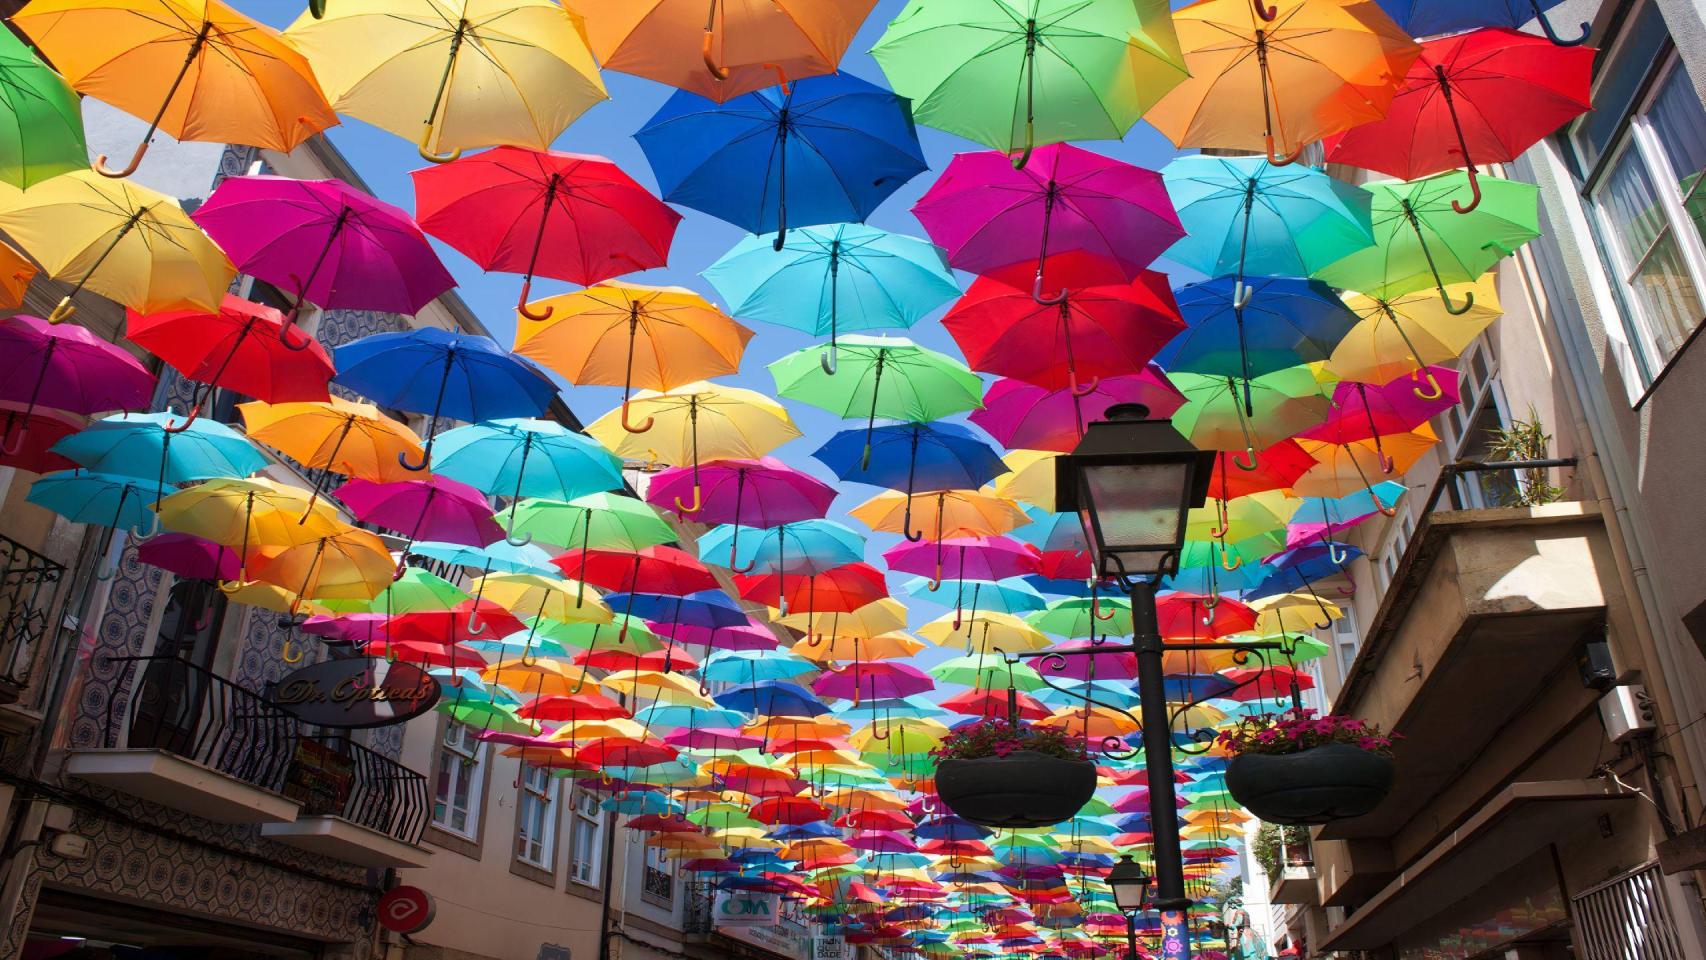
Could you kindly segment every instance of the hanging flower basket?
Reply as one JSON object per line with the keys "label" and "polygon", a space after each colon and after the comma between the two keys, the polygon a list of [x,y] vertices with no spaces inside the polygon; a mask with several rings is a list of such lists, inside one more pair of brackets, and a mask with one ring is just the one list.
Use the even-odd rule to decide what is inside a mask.
{"label": "hanging flower basket", "polygon": [[959,729],[933,753],[939,761],[935,777],[936,792],[949,809],[966,821],[992,828],[1020,828],[1049,826],[1074,817],[1093,796],[1097,778],[1095,764],[1087,757],[1082,739],[1070,737],[1062,731],[1021,726],[1000,720],[988,720]]}
{"label": "hanging flower basket", "polygon": [[1306,711],[1283,715],[1276,720],[1251,720],[1221,734],[1219,741],[1235,754],[1225,771],[1225,783],[1232,797],[1263,821],[1283,825],[1312,825],[1361,816],[1375,809],[1390,791],[1394,775],[1390,738],[1363,721],[1333,716],[1316,719]]}

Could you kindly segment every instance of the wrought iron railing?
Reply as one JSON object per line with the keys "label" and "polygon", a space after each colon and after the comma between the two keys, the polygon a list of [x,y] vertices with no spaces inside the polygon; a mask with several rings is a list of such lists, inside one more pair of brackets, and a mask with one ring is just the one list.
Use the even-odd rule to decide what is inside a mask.
{"label": "wrought iron railing", "polygon": [[642,893],[651,898],[667,902],[672,900],[674,889],[674,876],[648,864],[643,868],[642,881]]}
{"label": "wrought iron railing", "polygon": [[[299,723],[293,716],[265,701],[260,695],[191,662],[168,656],[111,657],[108,662],[129,663],[128,676],[108,687],[105,708],[105,748],[151,748],[164,750],[264,789],[280,792],[295,749]],[[127,719],[122,693],[129,690]]]}
{"label": "wrought iron railing", "polygon": [[[1469,475],[1495,473],[1525,473],[1543,478],[1550,470],[1575,467],[1578,460],[1573,457],[1531,460],[1478,462],[1464,461],[1444,465],[1422,509],[1423,518],[1436,508],[1443,495],[1448,499],[1453,510],[1465,509],[1466,504],[1458,480]],[[1562,495],[1557,499],[1571,499]]]}
{"label": "wrought iron railing", "polygon": [[709,881],[701,880],[690,880],[683,883],[684,900],[683,917],[683,932],[689,934],[708,935],[714,931],[713,909],[715,897],[715,889]]}
{"label": "wrought iron railing", "polygon": [[29,682],[31,672],[43,642],[51,639],[56,632],[59,595],[66,567],[7,537],[0,535],[0,702],[15,702]]}
{"label": "wrought iron railing", "polygon": [[335,815],[406,843],[419,843],[431,815],[432,799],[426,777],[388,757],[351,740],[348,736],[303,736],[293,765],[291,786],[285,791],[311,795],[314,799],[305,801],[303,814]]}

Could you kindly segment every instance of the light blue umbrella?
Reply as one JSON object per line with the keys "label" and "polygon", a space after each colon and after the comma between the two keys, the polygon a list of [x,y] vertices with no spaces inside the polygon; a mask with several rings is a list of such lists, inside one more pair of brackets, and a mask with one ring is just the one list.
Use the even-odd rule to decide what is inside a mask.
{"label": "light blue umbrella", "polygon": [[465,646],[483,653],[496,653],[504,658],[534,656],[557,657],[569,657],[571,653],[560,643],[543,636],[536,636],[536,629],[515,632],[503,638],[464,641]]}
{"label": "light blue umbrella", "polygon": [[[1018,578],[997,581],[967,579],[963,583],[960,597],[972,607],[973,615],[980,610],[1020,615],[1045,608],[1049,601],[1030,584]],[[931,600],[933,596],[930,586],[931,580],[925,577],[916,577],[904,583],[902,589],[910,596],[920,599]]]}
{"label": "light blue umbrella", "polygon": [[[520,418],[495,420],[452,429],[437,437],[438,452],[433,467],[435,472],[467,484],[487,494],[513,497],[507,529],[513,529],[516,503],[525,496],[564,500],[623,487],[620,460],[591,438],[552,421]],[[518,546],[531,541],[531,534],[509,543]]]}
{"label": "light blue umbrella", "polygon": [[646,727],[689,727],[698,729],[739,727],[749,719],[743,714],[732,710],[683,704],[656,703],[635,714],[634,720]]}
{"label": "light blue umbrella", "polygon": [[434,541],[417,541],[409,549],[410,554],[481,570],[482,574],[492,572],[533,573],[560,577],[561,571],[551,563],[550,553],[532,544],[512,545],[503,540],[484,547],[478,547]]}
{"label": "light blue umbrella", "polygon": [[830,337],[829,349],[821,360],[827,373],[834,370],[838,332],[909,327],[961,293],[941,249],[927,241],[858,224],[833,224],[790,231],[778,252],[774,235],[748,236],[703,272],[735,315]]}
{"label": "light blue umbrella", "polygon": [[779,573],[810,576],[863,559],[866,538],[845,525],[824,519],[810,519],[763,529],[725,524],[717,526],[699,538],[697,546],[701,560],[726,566],[738,573]]}
{"label": "light blue umbrella", "polygon": [[1041,703],[1057,709],[1063,707],[1083,707],[1085,701],[1073,694],[1085,694],[1105,704],[1123,709],[1134,709],[1141,704],[1133,683],[1126,682],[1098,680],[1087,685],[1081,682],[1073,682],[1070,687],[1072,694],[1051,688],[1035,690],[1033,696]]}
{"label": "light blue umbrella", "polygon": [[947,715],[947,711],[918,695],[899,698],[883,698],[863,701],[856,707],[850,700],[836,706],[832,712],[839,717],[848,717],[856,712],[864,716],[874,715],[883,719],[898,719],[935,718]]}
{"label": "light blue umbrella", "polygon": [[[601,809],[627,814],[674,814],[682,812],[682,805],[661,793],[651,790],[638,792],[628,792],[607,798],[601,804]],[[638,775],[655,774],[658,768],[652,767],[634,771]],[[614,772],[614,767],[606,772],[618,779],[630,780],[628,777],[617,777]]]}
{"label": "light blue umbrella", "polygon": [[170,412],[120,414],[96,420],[77,433],[62,438],[50,449],[92,471],[154,482],[154,500],[160,499],[167,485],[224,477],[245,477],[265,467],[267,460],[247,439],[222,423],[202,418],[180,427],[181,416]]}
{"label": "light blue umbrella", "polygon": [[[109,527],[115,529],[129,528],[139,536],[147,536],[139,531],[157,529],[157,517],[149,507],[155,495],[153,481],[140,481],[133,477],[74,470],[44,474],[35,481],[26,497],[26,501],[59,514],[72,522]],[[111,571],[103,571],[106,579],[111,576]]]}
{"label": "light blue umbrella", "polygon": [[1058,513],[1047,511],[1035,506],[1023,506],[1024,513],[1031,518],[1031,522],[1010,532],[1008,536],[1031,544],[1044,551],[1081,551],[1089,549],[1084,535],[1082,519],[1076,513]]}
{"label": "light blue umbrella", "polygon": [[822,669],[820,665],[787,651],[725,650],[713,654],[702,662],[700,673],[703,680],[714,682],[751,683],[763,680],[775,680],[793,678]]}

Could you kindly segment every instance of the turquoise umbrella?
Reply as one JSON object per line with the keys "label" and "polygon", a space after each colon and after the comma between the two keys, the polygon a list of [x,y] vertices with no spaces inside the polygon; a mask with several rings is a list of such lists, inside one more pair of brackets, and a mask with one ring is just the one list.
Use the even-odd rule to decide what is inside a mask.
{"label": "turquoise umbrella", "polygon": [[[155,498],[156,491],[153,483],[129,477],[75,470],[45,474],[35,481],[26,498],[28,502],[52,511],[73,522],[119,529],[128,528],[138,538],[149,536],[158,528],[157,517],[148,506]],[[96,575],[101,580],[111,579],[114,570],[104,566]],[[151,533],[139,533],[145,526]]]}
{"label": "turquoise umbrella", "polygon": [[739,573],[782,573],[790,575],[812,575],[862,560],[866,537],[841,524],[824,519],[810,519],[763,529],[758,529],[727,524],[716,527],[700,537],[697,544],[700,558],[708,563],[719,563],[718,557],[726,559],[724,565]]}
{"label": "turquoise umbrella", "polygon": [[700,672],[703,681],[714,682],[750,683],[762,680],[790,679],[820,670],[822,666],[790,652],[770,650],[718,651],[703,661]]}
{"label": "turquoise umbrella", "polygon": [[776,251],[774,235],[747,237],[702,273],[737,316],[829,336],[829,349],[819,359],[826,374],[836,370],[838,332],[909,327],[961,293],[941,249],[926,241],[858,224],[833,224],[793,230]]}
{"label": "turquoise umbrella", "polygon": [[154,481],[156,501],[163,496],[167,485],[224,477],[244,477],[266,467],[266,458],[244,437],[218,421],[202,419],[183,425],[176,424],[182,417],[172,412],[119,414],[94,421],[83,430],[57,441],[51,450],[94,472]]}
{"label": "turquoise umbrella", "polygon": [[[437,454],[432,465],[435,472],[469,485],[487,494],[512,496],[506,529],[514,530],[516,509],[523,496],[565,500],[624,487],[621,461],[593,439],[555,422],[522,418],[492,420],[447,431],[436,438]],[[526,534],[519,541],[511,533],[507,542],[516,546],[527,544],[533,536]]]}
{"label": "turquoise umbrella", "polygon": [[[979,610],[1021,615],[1042,609],[1048,605],[1048,600],[1032,586],[1017,578],[997,581],[968,579],[963,581],[962,598],[970,601],[973,617]],[[930,589],[931,579],[924,577],[916,577],[903,584],[902,589],[907,595],[915,598],[929,600],[934,595]]]}
{"label": "turquoise umbrella", "polygon": [[456,565],[479,569],[484,572],[533,573],[555,576],[561,575],[561,571],[551,563],[550,553],[532,544],[512,545],[504,541],[499,541],[485,547],[477,547],[432,541],[418,541],[409,548],[410,554]]}

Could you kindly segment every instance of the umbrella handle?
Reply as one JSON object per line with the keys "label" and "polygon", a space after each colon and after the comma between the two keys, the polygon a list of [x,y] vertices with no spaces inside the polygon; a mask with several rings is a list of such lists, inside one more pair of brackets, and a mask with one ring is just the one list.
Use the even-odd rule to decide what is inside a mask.
{"label": "umbrella handle", "polygon": [[1200,622],[1205,626],[1212,626],[1216,616],[1216,606],[1219,604],[1217,599],[1216,604],[1212,605],[1205,603],[1203,605],[1205,613]]}
{"label": "umbrella handle", "polygon": [[1555,45],[1568,47],[1581,45],[1588,40],[1592,32],[1592,23],[1584,22],[1579,25],[1582,31],[1580,36],[1573,40],[1564,40],[1559,37],[1545,15],[1539,8],[1538,4],[1533,4],[1537,19],[1546,37]]}
{"label": "umbrella handle", "polygon": [[418,154],[425,161],[436,164],[442,164],[451,162],[459,158],[463,152],[460,148],[449,151],[443,154],[437,154],[431,151],[428,145],[432,138],[435,127],[434,123],[430,120],[423,124],[422,133],[417,145]]}
{"label": "umbrella handle", "polygon": [[736,574],[745,575],[752,573],[757,564],[757,558],[756,551],[751,562],[744,566],[737,566],[737,548],[732,542],[729,553],[729,569]]}
{"label": "umbrella handle", "polygon": [[701,49],[703,63],[711,75],[719,81],[728,79],[730,71],[718,65],[713,55],[714,29],[709,25],[703,34]]}
{"label": "umbrella handle", "polygon": [[[1242,567],[1245,559],[1241,556],[1233,557],[1222,542],[1221,549],[1221,568],[1229,572],[1234,571]],[[1228,564],[1229,558],[1236,561]]]}
{"label": "umbrella handle", "polygon": [[180,423],[167,422],[162,428],[167,434],[178,434],[187,430],[199,417],[203,408],[203,401],[198,399],[192,406],[185,419]]}
{"label": "umbrella handle", "polygon": [[160,533],[160,523],[158,514],[152,512],[148,514],[150,522],[147,533],[140,532],[134,525],[129,530],[131,538],[138,544],[148,542]]}
{"label": "umbrella handle", "polygon": [[1069,372],[1071,397],[1078,398],[1086,397],[1093,393],[1099,388],[1101,380],[1100,375],[1093,375],[1088,384],[1082,385],[1077,382],[1075,372]]}
{"label": "umbrella handle", "polygon": [[1238,455],[1232,455],[1231,462],[1240,469],[1249,472],[1253,472],[1259,469],[1259,457],[1253,446],[1246,446],[1244,456],[1248,458],[1248,463]]}
{"label": "umbrella handle", "polygon": [[1349,587],[1335,587],[1336,591],[1342,596],[1347,597],[1354,597],[1358,591],[1353,580]]}
{"label": "umbrella handle", "polygon": [[406,452],[398,452],[397,461],[403,468],[412,472],[419,472],[426,469],[430,461],[430,450],[423,448],[423,453],[419,463],[411,462]]}
{"label": "umbrella handle", "polygon": [[1395,463],[1392,457],[1381,451],[1377,451],[1377,462],[1383,474],[1390,475],[1395,471]]}
{"label": "umbrella handle", "polygon": [[94,171],[107,178],[120,179],[128,177],[137,170],[150,145],[149,140],[145,138],[138,145],[131,159],[125,167],[119,170],[114,170],[107,166],[109,157],[104,154],[98,156],[93,166]]}
{"label": "umbrella handle", "polygon": [[26,420],[26,425],[19,427],[14,434],[9,423],[4,435],[0,439],[0,454],[11,456],[18,454],[22,449],[28,436],[29,430]]}
{"label": "umbrella handle", "polygon": [[1474,210],[1482,200],[1482,192],[1479,184],[1477,172],[1475,166],[1471,164],[1464,169],[1472,192],[1472,199],[1467,205],[1463,205],[1454,199],[1451,203],[1452,209],[1459,214],[1466,214]]}
{"label": "umbrella handle", "polygon": [[470,613],[467,620],[466,627],[468,633],[475,636],[482,634],[487,630],[488,626],[487,624],[479,622],[479,612],[477,608]]}
{"label": "umbrella handle", "polygon": [[837,371],[838,348],[836,343],[832,340],[828,348],[820,356],[820,365],[825,374],[833,376]]}
{"label": "umbrella handle", "polygon": [[[284,662],[291,664],[299,663],[303,660],[305,655],[301,648],[295,645],[292,638],[287,636],[283,642],[281,648],[281,657]],[[295,655],[291,656],[294,649]]]}
{"label": "umbrella handle", "polygon": [[[1420,399],[1427,400],[1436,400],[1442,396],[1443,391],[1436,377],[1431,370],[1425,370],[1425,379],[1429,386],[1428,391],[1419,386],[1413,388],[1414,395]],[[1414,379],[1416,374],[1411,374]]]}
{"label": "umbrella handle", "polygon": [[1465,291],[1465,302],[1460,306],[1454,306],[1442,285],[1438,291],[1447,313],[1457,317],[1466,313],[1473,307],[1475,300],[1473,291]]}
{"label": "umbrella handle", "polygon": [[518,296],[516,310],[519,315],[535,322],[543,322],[549,320],[555,313],[554,306],[546,304],[542,312],[536,313],[527,302],[530,293],[532,278],[528,276],[524,281]]}
{"label": "umbrella handle", "polygon": [[1261,0],[1251,0],[1253,10],[1259,19],[1264,22],[1271,22],[1276,19],[1278,13],[1277,4],[1273,6],[1265,6]]}
{"label": "umbrella handle", "polygon": [[939,559],[936,563],[934,577],[927,583],[926,587],[929,592],[936,592],[942,586],[943,568],[943,564]]}
{"label": "umbrella handle", "polygon": [[1045,297],[1042,292],[1043,280],[1043,275],[1040,268],[1034,279],[1031,295],[1035,303],[1044,306],[1057,306],[1065,301],[1069,293],[1068,289],[1063,287],[1058,293]]}
{"label": "umbrella handle", "polygon": [[1388,518],[1396,516],[1396,511],[1395,507],[1389,507],[1383,504],[1378,495],[1371,488],[1369,491],[1373,504],[1379,513]]}
{"label": "umbrella handle", "polygon": [[703,510],[702,487],[696,483],[693,488],[692,504],[684,504],[679,495],[673,498],[676,511],[681,514],[695,514]]}
{"label": "umbrella handle", "polygon": [[1111,608],[1105,617],[1100,613],[1099,597],[1092,597],[1091,614],[1094,619],[1105,622],[1113,620],[1117,615],[1117,608]]}
{"label": "umbrella handle", "polygon": [[652,428],[655,418],[649,416],[642,422],[638,424],[631,423],[629,410],[630,402],[625,399],[621,406],[621,425],[626,432],[633,434],[645,433]]}
{"label": "umbrella handle", "polygon": [[[301,331],[295,324],[295,310],[288,321],[279,331],[278,338],[282,346],[286,349],[293,352],[300,352],[308,350],[314,343],[314,339]],[[291,336],[293,332],[302,338],[298,341],[293,340]]]}
{"label": "umbrella handle", "polygon": [[[1290,154],[1283,156],[1277,156],[1274,151],[1274,139],[1271,133],[1265,136],[1266,148],[1266,159],[1269,164],[1276,167],[1289,165],[1295,163],[1301,156],[1307,144],[1301,144]],[[1260,0],[1252,0],[1254,4]]]}
{"label": "umbrella handle", "polygon": [[326,8],[326,0],[308,0],[308,10],[315,19],[321,19],[324,17]]}
{"label": "umbrella handle", "polygon": [[505,538],[506,544],[513,547],[523,547],[531,543],[534,536],[530,533],[525,535],[519,540],[514,538],[513,534],[507,534]]}
{"label": "umbrella handle", "polygon": [[59,324],[69,319],[76,312],[77,308],[73,302],[71,295],[67,294],[57,304],[47,318],[50,324]]}
{"label": "umbrella handle", "polygon": [[1243,310],[1247,307],[1253,295],[1253,287],[1240,279],[1235,281],[1235,285],[1232,300],[1233,307],[1237,310]]}
{"label": "umbrella handle", "polygon": [[778,85],[780,91],[784,97],[791,96],[791,87],[790,82],[785,70],[780,64],[772,63],[763,63],[762,67],[776,72],[779,78]]}

